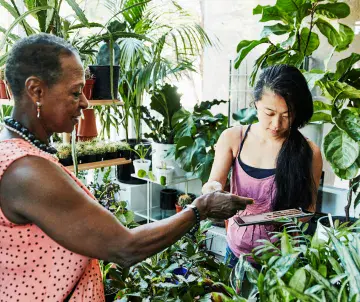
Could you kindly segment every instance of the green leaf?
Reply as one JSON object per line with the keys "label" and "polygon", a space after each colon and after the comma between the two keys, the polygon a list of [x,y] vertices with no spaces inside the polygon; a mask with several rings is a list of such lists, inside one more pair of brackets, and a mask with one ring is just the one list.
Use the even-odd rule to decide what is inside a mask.
{"label": "green leaf", "polygon": [[302,72],[308,84],[309,89],[310,91],[315,87],[315,83],[323,78],[325,75],[324,71],[315,69],[312,69],[314,70]]}
{"label": "green leaf", "polygon": [[318,267],[318,271],[325,279],[327,276],[327,269],[326,265],[322,264],[321,263]]}
{"label": "green leaf", "polygon": [[291,28],[290,26],[279,23],[276,24],[271,26],[264,26],[264,27],[261,33],[261,38],[265,38],[272,34],[278,35],[282,35],[287,33],[289,32]]}
{"label": "green leaf", "polygon": [[156,181],[156,178],[152,171],[149,171],[148,174],[149,179],[152,181]]}
{"label": "green leaf", "polygon": [[317,122],[330,123],[332,122],[332,118],[331,115],[323,112],[314,112],[311,118],[310,122]]}
{"label": "green leaf", "polygon": [[344,170],[350,167],[357,159],[359,155],[359,144],[352,139],[346,132],[340,129],[335,125],[330,132],[325,136],[324,141],[324,151],[326,159],[334,166],[339,169]]}
{"label": "green leaf", "polygon": [[359,171],[359,167],[356,162],[346,169],[340,169],[337,167],[333,165],[332,166],[333,169],[335,174],[340,178],[345,180],[349,180],[352,179],[357,176]]}
{"label": "green leaf", "polygon": [[360,193],[359,191],[356,195],[355,199],[354,200],[354,208],[358,208],[357,207],[360,203]]}
{"label": "green leaf", "polygon": [[338,80],[343,77],[346,73],[350,71],[351,67],[357,62],[360,60],[360,54],[354,53],[353,52],[350,56],[337,62],[336,67],[336,71],[333,77],[333,80]]}
{"label": "green leaf", "polygon": [[334,119],[336,124],[339,128],[343,130],[355,141],[360,141],[360,113],[355,110],[343,109],[340,114]]}
{"label": "green leaf", "polygon": [[263,8],[265,6],[257,5],[253,10],[253,15],[262,14]]}
{"label": "green leaf", "polygon": [[291,17],[283,11],[281,10],[276,6],[263,6],[262,9],[262,17],[260,20],[260,22],[266,22],[276,20],[283,21],[284,23],[291,24],[293,23]]}
{"label": "green leaf", "polygon": [[176,113],[175,113],[172,119],[172,124],[174,128],[176,133],[175,138],[179,139],[183,137],[189,136],[191,137],[196,131],[196,129],[193,117],[191,113],[183,108],[182,108]]}
{"label": "green leaf", "polygon": [[310,33],[310,32],[309,28],[305,27],[304,27],[301,32],[300,37],[301,42],[300,45],[300,50],[305,56],[309,56],[319,47],[320,43],[319,38],[317,34],[313,32]]}
{"label": "green leaf", "polygon": [[340,35],[336,29],[328,22],[325,20],[321,18],[318,18],[315,23],[315,24],[323,35],[327,38],[329,44],[333,46],[337,46],[341,43],[341,39]]}
{"label": "green leaf", "polygon": [[79,19],[84,25],[88,26],[89,23],[83,11],[76,2],[75,0],[66,0],[66,1],[73,10]]}
{"label": "green leaf", "polygon": [[353,87],[345,83],[337,81],[328,81],[324,82],[318,81],[317,83],[323,91],[324,95],[333,101],[336,100],[352,99],[356,99],[360,98],[360,90]]}
{"label": "green leaf", "polygon": [[257,110],[254,108],[243,108],[245,109],[241,109],[235,113],[233,113],[233,119],[240,122],[240,124],[245,125],[256,123],[258,121],[257,114]]}
{"label": "green leaf", "polygon": [[145,170],[141,169],[139,170],[138,171],[138,177],[141,177],[142,178],[146,176],[146,174],[147,174]]}
{"label": "green leaf", "polygon": [[346,18],[350,13],[350,7],[345,3],[329,3],[325,4],[320,4],[316,7],[315,11],[316,13],[324,16],[331,19],[337,19]]}
{"label": "green leaf", "polygon": [[213,150],[206,152],[205,148],[204,148],[199,152],[195,153],[193,159],[193,167],[196,162],[195,170],[196,176],[197,174],[203,183],[204,183],[208,181],[212,167],[214,160],[215,154]]}
{"label": "green leaf", "polygon": [[180,100],[181,96],[177,91],[177,87],[169,85],[170,84],[166,84],[160,89],[155,91],[151,97],[151,101],[150,105],[152,109],[156,111],[162,115],[164,119],[163,122],[164,126],[171,126],[171,122],[173,117],[175,113],[179,111],[181,108]]}
{"label": "green leaf", "polygon": [[318,283],[321,285],[323,285],[327,291],[327,292],[330,298],[331,296],[331,301],[334,301],[337,296],[338,292],[336,288],[332,286],[328,279],[324,278],[320,273],[313,269],[310,265],[306,265],[305,268],[311,275],[316,281]]}
{"label": "green leaf", "polygon": [[296,270],[294,274],[291,278],[289,282],[289,286],[294,289],[298,290],[299,292],[303,293],[306,287],[307,280],[305,268],[301,268],[297,270]]}
{"label": "green leaf", "polygon": [[339,25],[340,41],[336,49],[336,51],[342,51],[347,49],[352,42],[354,38],[354,32],[349,26],[340,23]]}
{"label": "green leaf", "polygon": [[305,4],[305,1],[303,0],[277,0],[276,3],[276,7],[284,11],[289,12],[297,12],[301,7],[301,6]]}
{"label": "green leaf", "polygon": [[268,43],[269,42],[268,38],[263,38],[259,40],[254,40],[250,41],[248,40],[244,40],[239,43],[237,47],[237,50],[238,54],[234,64],[236,69],[239,68],[240,65],[243,60],[252,49],[253,49],[257,46],[264,43]]}
{"label": "green leaf", "polygon": [[0,50],[2,50],[5,44],[7,39],[10,35],[13,28],[21,22],[29,15],[42,11],[47,11],[45,10],[50,9],[53,7],[47,6],[41,6],[28,11],[23,14],[16,19],[9,27],[0,42]]}

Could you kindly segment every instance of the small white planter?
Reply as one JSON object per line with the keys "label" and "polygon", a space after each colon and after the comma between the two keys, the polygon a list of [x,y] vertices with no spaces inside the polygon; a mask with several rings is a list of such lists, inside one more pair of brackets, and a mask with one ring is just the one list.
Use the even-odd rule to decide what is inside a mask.
{"label": "small white planter", "polygon": [[166,179],[166,185],[171,183],[172,182],[175,169],[173,166],[167,166],[166,169],[160,168],[162,167],[157,167],[155,170],[155,175],[158,183],[159,182],[160,184],[160,180],[163,175]]}
{"label": "small white planter", "polygon": [[138,172],[139,170],[143,170],[148,174],[151,162],[151,160],[145,159],[144,160],[140,159],[137,159],[133,161],[133,163],[135,171],[135,175],[138,176]]}
{"label": "small white planter", "polygon": [[164,144],[152,142],[152,159],[153,167],[157,167],[160,166],[163,161],[167,166],[175,167],[174,168],[174,172],[176,176],[184,176],[186,172],[182,169],[181,169],[179,165],[176,161],[174,157],[175,156],[170,156],[168,155],[169,151],[171,148],[175,148],[175,145],[171,144]]}

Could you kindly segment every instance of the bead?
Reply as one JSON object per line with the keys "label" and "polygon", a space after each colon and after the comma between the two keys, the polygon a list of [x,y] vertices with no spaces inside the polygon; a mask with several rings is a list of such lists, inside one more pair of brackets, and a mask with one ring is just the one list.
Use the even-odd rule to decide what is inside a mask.
{"label": "bead", "polygon": [[28,129],[24,127],[23,126],[20,130],[24,135],[28,135],[29,133]]}
{"label": "bead", "polygon": [[35,136],[33,134],[29,133],[28,137],[32,142],[35,138]]}

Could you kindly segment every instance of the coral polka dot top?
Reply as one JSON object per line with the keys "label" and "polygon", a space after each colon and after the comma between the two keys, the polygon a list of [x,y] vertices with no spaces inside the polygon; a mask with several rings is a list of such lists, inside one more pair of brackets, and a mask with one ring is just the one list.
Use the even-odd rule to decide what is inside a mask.
{"label": "coral polka dot top", "polygon": [[[104,301],[104,291],[98,261],[72,252],[64,248],[49,237],[35,224],[18,225],[11,222],[7,219],[0,208],[0,302],[17,302],[46,301],[95,302]],[[71,176],[84,191],[93,198],[91,194],[74,175],[50,155],[34,147],[23,139],[8,139],[0,142],[0,180],[5,171],[15,160],[27,156],[37,156],[45,158],[61,166],[64,171]]]}

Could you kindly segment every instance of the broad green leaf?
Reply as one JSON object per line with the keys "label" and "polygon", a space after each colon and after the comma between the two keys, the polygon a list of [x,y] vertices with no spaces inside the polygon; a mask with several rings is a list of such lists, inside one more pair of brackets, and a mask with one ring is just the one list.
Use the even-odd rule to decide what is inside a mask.
{"label": "broad green leaf", "polygon": [[303,293],[306,287],[307,280],[305,268],[301,268],[297,270],[291,278],[289,282],[289,286],[292,288],[297,290],[301,293]]}
{"label": "broad green leaf", "polygon": [[284,231],[281,237],[281,252],[282,256],[291,255],[293,253],[293,249],[289,236],[285,230]]}
{"label": "broad green leaf", "polygon": [[281,10],[276,6],[263,6],[262,9],[262,17],[260,20],[260,22],[266,22],[275,20],[276,21],[283,21],[284,23],[291,24],[293,23],[292,18],[285,12]]}
{"label": "broad green leaf", "polygon": [[354,32],[349,26],[340,23],[339,25],[340,41],[336,49],[336,51],[342,51],[348,48],[349,46],[352,42],[354,38]]}
{"label": "broad green leaf", "polygon": [[342,77],[348,72],[349,72],[351,68],[354,64],[360,60],[360,54],[354,53],[353,52],[350,56],[337,62],[336,67],[336,71],[333,77],[333,80],[338,80]]}
{"label": "broad green leaf", "polygon": [[244,108],[246,109],[241,109],[235,113],[233,113],[233,119],[240,122],[240,124],[245,125],[256,123],[258,121],[257,114],[257,110],[253,108]]}
{"label": "broad green leaf", "polygon": [[195,169],[195,173],[199,176],[203,183],[207,182],[209,178],[211,170],[214,160],[215,154],[213,150],[211,150],[207,152],[205,148],[201,148],[196,145],[196,149],[200,151],[194,153],[193,159],[193,163],[192,163]]}
{"label": "broad green leaf", "polygon": [[41,11],[47,11],[45,10],[50,9],[53,7],[47,6],[41,6],[28,11],[23,14],[16,19],[9,27],[0,42],[0,50],[2,50],[6,42],[6,41],[14,27],[24,20],[27,16]]}
{"label": "broad green leaf", "polygon": [[[280,257],[275,263],[272,267],[276,272],[276,276],[279,278],[283,277],[297,260],[298,260],[299,253],[293,253],[295,254],[291,254],[284,256]],[[271,276],[267,274],[266,276],[267,278],[271,278]]]}
{"label": "broad green leaf", "polygon": [[269,55],[266,61],[266,62],[269,66],[279,64],[285,61],[288,54],[288,50],[285,50],[281,49]]}
{"label": "broad green leaf", "polygon": [[283,41],[280,45],[282,49],[293,49],[293,45],[295,44],[296,40],[296,31],[292,31],[289,35],[290,36],[286,39],[288,40]]}
{"label": "broad green leaf", "polygon": [[171,126],[171,122],[173,117],[175,113],[179,111],[181,108],[180,100],[181,96],[177,91],[177,87],[169,85],[170,84],[165,84],[160,90],[156,90],[153,94],[152,93],[150,106],[152,110],[154,110],[161,114],[164,118],[163,123],[164,126]]}
{"label": "broad green leaf", "polygon": [[261,14],[263,10],[264,6],[258,5],[256,5],[258,6],[253,9],[253,15]]}
{"label": "broad green leaf", "polygon": [[325,279],[327,276],[327,269],[326,265],[322,264],[321,263],[318,267],[318,271]]}
{"label": "broad green leaf", "polygon": [[322,90],[325,96],[333,101],[335,100],[352,99],[356,99],[360,98],[360,90],[353,87],[345,83],[337,81],[328,81],[324,82],[318,81],[317,84]]}
{"label": "broad green leaf", "polygon": [[238,54],[234,64],[236,69],[239,68],[240,65],[243,60],[252,49],[253,49],[257,46],[264,43],[268,43],[269,42],[268,38],[263,38],[259,40],[254,40],[250,41],[248,40],[244,40],[239,43],[237,47],[237,50]]}
{"label": "broad green leaf", "polygon": [[76,2],[75,0],[66,0],[66,1],[73,10],[77,16],[80,21],[85,25],[88,26],[89,23],[83,11]]}
{"label": "broad green leaf", "polygon": [[340,115],[339,115],[334,119],[336,124],[339,128],[343,130],[355,141],[360,141],[360,113],[359,115],[360,109],[358,113],[354,110],[345,109],[341,111]]}
{"label": "broad green leaf", "polygon": [[175,138],[180,139],[183,137],[189,136],[191,137],[196,131],[196,129],[192,114],[188,111],[182,108],[176,113],[175,113],[172,119],[172,124],[176,132]]}
{"label": "broad green leaf", "polygon": [[156,181],[156,178],[152,171],[149,171],[148,174],[149,179],[152,181]]}
{"label": "broad green leaf", "polygon": [[191,162],[192,164],[192,158],[194,154],[194,152],[197,152],[194,141],[191,136],[183,136],[178,139],[176,146],[175,155],[176,159],[179,159],[181,166],[184,170],[188,172],[192,171],[192,167]]}
{"label": "broad green leaf", "polygon": [[305,27],[304,27],[301,32],[300,37],[301,42],[300,45],[300,50],[305,56],[309,56],[319,47],[320,43],[319,38],[317,34],[313,32],[310,33],[310,32],[309,28]]}
{"label": "broad green leaf", "polygon": [[145,170],[141,169],[139,170],[138,171],[138,175],[137,176],[142,178],[146,176],[146,174],[147,174]]}
{"label": "broad green leaf", "polygon": [[315,23],[315,24],[323,35],[327,38],[329,44],[336,47],[342,43],[341,38],[339,33],[330,23],[325,20],[321,18],[318,18]]}
{"label": "broad green leaf", "polygon": [[316,122],[331,123],[332,121],[332,119],[331,114],[326,113],[322,112],[314,112],[311,118],[310,122]]}
{"label": "broad green leaf", "polygon": [[256,79],[257,73],[260,67],[261,69],[263,64],[264,63],[270,54],[277,49],[276,46],[272,45],[270,45],[263,55],[261,55],[255,62],[254,67],[249,80],[250,86],[253,87]]}
{"label": "broad green leaf", "polygon": [[314,70],[302,72],[308,84],[309,89],[310,91],[315,87],[315,83],[319,80],[321,80],[325,75],[324,71],[315,69],[312,69]]}
{"label": "broad green leaf", "polygon": [[359,171],[359,167],[356,162],[346,169],[340,169],[337,167],[333,165],[332,164],[332,168],[335,174],[340,178],[345,180],[349,180],[352,179],[358,175]]}
{"label": "broad green leaf", "polygon": [[282,35],[287,33],[291,30],[290,26],[279,23],[277,23],[277,24],[269,26],[264,26],[264,27],[261,33],[261,38],[265,38],[272,34],[277,35]]}
{"label": "broad green leaf", "polygon": [[358,208],[357,207],[360,203],[360,193],[359,191],[356,195],[355,193],[356,198],[355,196],[354,203],[354,208]]}
{"label": "broad green leaf", "polygon": [[289,12],[297,12],[300,8],[306,1],[304,0],[277,0],[276,3],[276,7],[284,11]]}
{"label": "broad green leaf", "polygon": [[327,278],[325,278],[317,271],[313,269],[310,265],[306,265],[305,268],[311,275],[316,281],[319,284],[323,285],[327,291],[327,292],[332,299],[332,301],[337,297],[338,293],[337,289],[334,287],[332,285]]}
{"label": "broad green leaf", "polygon": [[340,129],[335,125],[330,132],[325,136],[323,146],[326,159],[334,166],[338,168],[343,170],[349,168],[355,162],[359,155],[359,144],[352,139],[346,132]]}
{"label": "broad green leaf", "polygon": [[350,8],[348,4],[344,3],[328,3],[326,4],[320,4],[316,7],[315,11],[316,13],[324,16],[331,19],[337,19],[346,18],[350,13]]}

